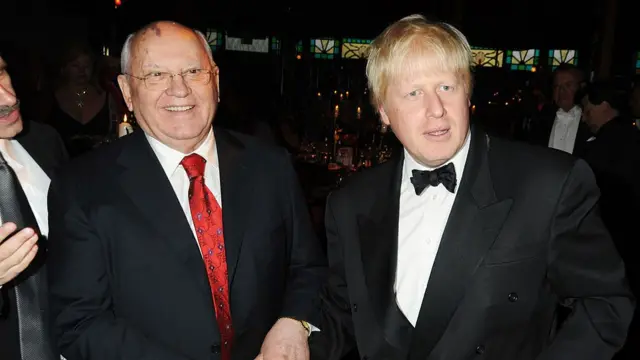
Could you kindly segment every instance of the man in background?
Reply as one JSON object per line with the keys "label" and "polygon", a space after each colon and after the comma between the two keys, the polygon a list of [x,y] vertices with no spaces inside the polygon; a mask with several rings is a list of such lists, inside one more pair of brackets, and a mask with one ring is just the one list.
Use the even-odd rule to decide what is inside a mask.
{"label": "man in background", "polygon": [[582,110],[579,105],[580,99],[576,99],[576,94],[584,85],[584,76],[581,70],[570,64],[562,64],[553,71],[553,107],[543,109],[537,116],[530,120],[528,134],[525,140],[531,143],[556,149],[579,156],[582,154],[587,141],[591,135],[587,127],[581,120]]}

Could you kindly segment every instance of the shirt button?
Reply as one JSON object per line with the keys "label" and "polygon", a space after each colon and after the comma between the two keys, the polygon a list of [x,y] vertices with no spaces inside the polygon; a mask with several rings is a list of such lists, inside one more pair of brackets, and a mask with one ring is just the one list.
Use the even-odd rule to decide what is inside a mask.
{"label": "shirt button", "polygon": [[485,349],[483,345],[478,345],[475,350],[476,354],[481,355],[485,352]]}
{"label": "shirt button", "polygon": [[517,293],[513,292],[508,295],[508,299],[510,302],[514,302],[518,301],[518,297],[519,298]]}

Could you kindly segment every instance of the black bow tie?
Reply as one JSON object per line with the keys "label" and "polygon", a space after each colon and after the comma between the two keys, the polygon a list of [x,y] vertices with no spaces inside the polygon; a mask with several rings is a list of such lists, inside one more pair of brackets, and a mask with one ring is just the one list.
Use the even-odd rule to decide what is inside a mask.
{"label": "black bow tie", "polygon": [[420,195],[429,185],[434,187],[442,184],[449,192],[454,193],[457,183],[455,168],[453,164],[450,163],[445,166],[436,169],[432,171],[424,170],[425,171],[417,170],[412,170],[411,182],[415,189],[416,194]]}

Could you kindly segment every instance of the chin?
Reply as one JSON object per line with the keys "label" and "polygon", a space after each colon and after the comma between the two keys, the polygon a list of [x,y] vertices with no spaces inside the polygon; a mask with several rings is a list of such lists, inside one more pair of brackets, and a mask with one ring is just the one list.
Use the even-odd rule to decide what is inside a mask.
{"label": "chin", "polygon": [[4,126],[0,127],[0,139],[10,139],[16,136],[23,131],[23,124],[21,119],[19,119],[19,120],[12,124],[7,126]]}

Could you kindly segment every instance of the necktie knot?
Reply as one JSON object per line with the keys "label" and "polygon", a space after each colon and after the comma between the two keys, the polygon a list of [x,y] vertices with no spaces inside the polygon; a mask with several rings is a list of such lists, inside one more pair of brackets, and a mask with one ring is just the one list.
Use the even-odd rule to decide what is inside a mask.
{"label": "necktie knot", "polygon": [[192,155],[185,156],[181,162],[181,164],[185,170],[190,180],[195,178],[204,176],[206,161],[203,157],[197,154],[190,154]]}
{"label": "necktie knot", "polygon": [[441,183],[450,192],[454,194],[457,182],[455,167],[452,163],[447,164],[447,165],[431,171],[427,170],[412,170],[412,176],[410,180],[414,187],[416,195],[420,195],[428,186],[437,186]]}

